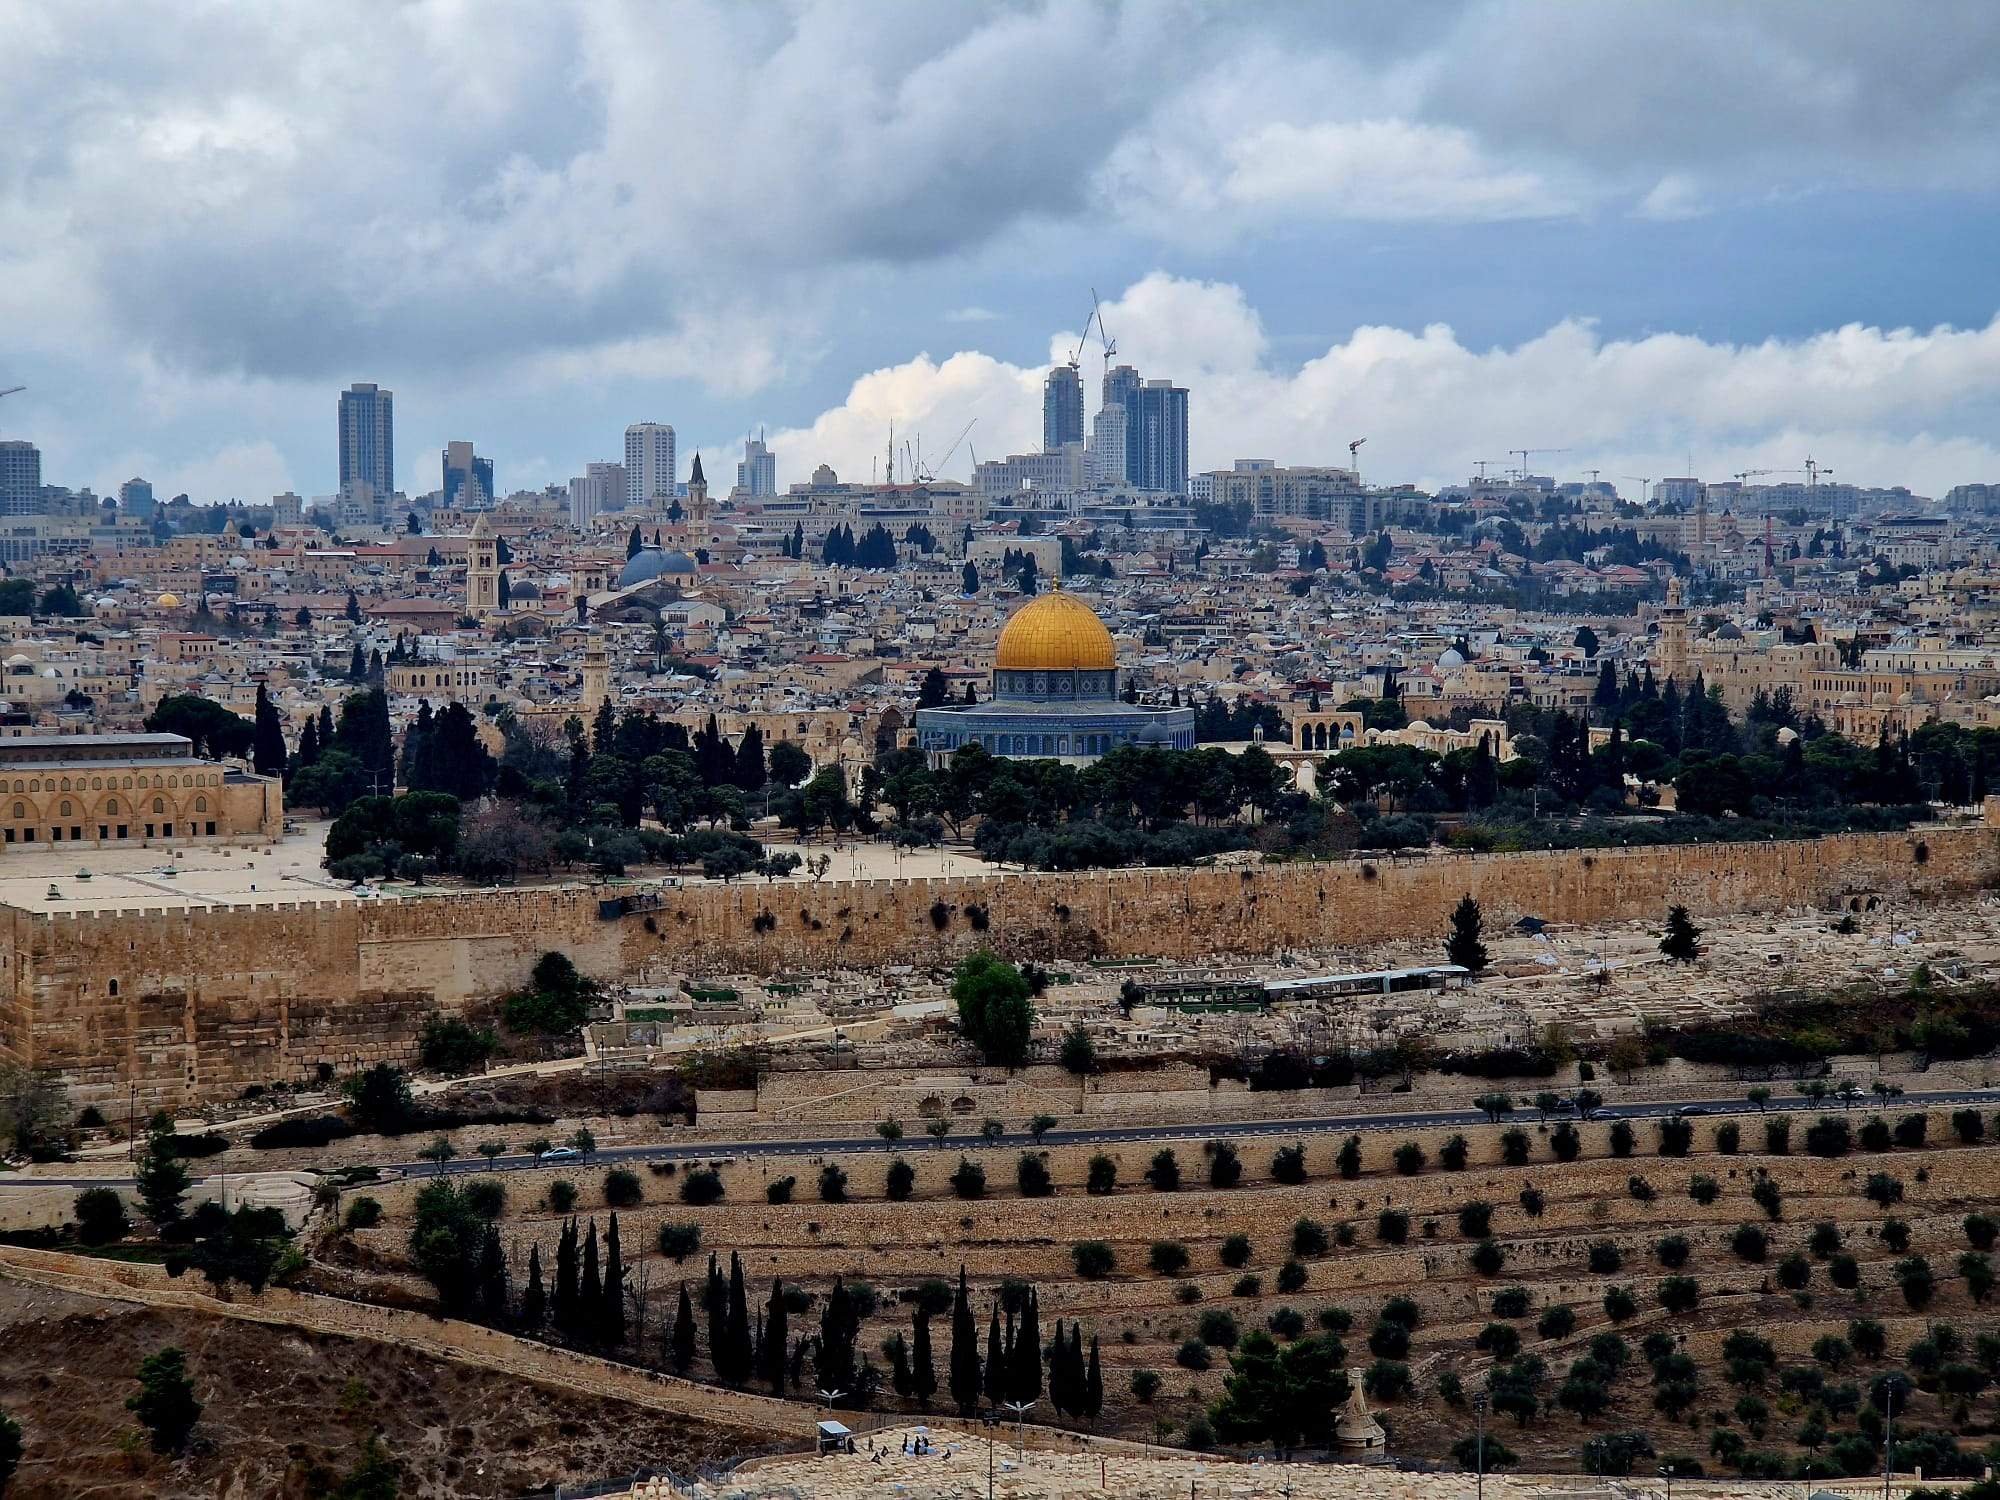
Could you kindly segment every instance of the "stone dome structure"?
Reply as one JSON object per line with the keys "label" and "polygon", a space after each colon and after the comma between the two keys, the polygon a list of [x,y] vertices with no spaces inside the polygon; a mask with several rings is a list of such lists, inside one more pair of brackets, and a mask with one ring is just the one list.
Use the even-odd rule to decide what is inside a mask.
{"label": "stone dome structure", "polygon": [[998,671],[1072,671],[1113,672],[1116,667],[1116,651],[1111,635],[1094,611],[1083,601],[1058,589],[1029,601],[1009,618],[999,637],[994,664]]}
{"label": "stone dome structure", "polygon": [[697,563],[691,556],[679,550],[665,551],[658,547],[645,546],[628,560],[618,576],[616,587],[621,589],[648,582],[663,576],[693,576],[697,571]]}

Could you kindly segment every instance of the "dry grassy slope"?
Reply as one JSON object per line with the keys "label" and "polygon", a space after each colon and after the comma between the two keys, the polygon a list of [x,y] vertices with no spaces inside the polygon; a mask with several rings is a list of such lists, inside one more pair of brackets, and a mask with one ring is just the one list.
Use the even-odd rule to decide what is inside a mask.
{"label": "dry grassy slope", "polygon": [[[305,1495],[302,1466],[315,1460],[345,1471],[365,1433],[379,1429],[386,1448],[405,1465],[405,1499],[505,1496],[659,1464],[683,1468],[763,1446],[764,1436],[586,1398],[361,1341],[287,1333],[227,1319],[150,1309],[0,1280],[0,1405],[23,1425],[27,1453],[12,1492],[23,1496],[134,1500],[182,1496],[254,1500]],[[130,1438],[136,1427],[123,1405],[142,1357],[169,1343],[185,1348],[204,1413],[189,1455],[164,1459]]]}
{"label": "dry grassy slope", "polygon": [[[1365,1329],[1388,1296],[1412,1295],[1424,1312],[1411,1360],[1429,1388],[1437,1371],[1453,1367],[1475,1382],[1486,1361],[1471,1346],[1499,1287],[1527,1286],[1534,1310],[1518,1325],[1525,1341],[1559,1372],[1608,1321],[1600,1303],[1607,1283],[1633,1286],[1643,1312],[1619,1329],[1633,1342],[1657,1326],[1685,1335],[1698,1359],[1711,1363],[1727,1330],[1751,1325],[1801,1359],[1816,1337],[1861,1312],[1888,1322],[1895,1354],[1921,1333],[1892,1283],[1893,1252],[1877,1236],[1884,1213],[1860,1194],[1871,1171],[1900,1177],[1907,1199],[1893,1211],[1912,1231],[1911,1250],[1929,1256],[1941,1288],[1931,1312],[1970,1329],[1993,1326],[1993,1313],[1971,1304],[1955,1272],[1965,1212],[2000,1200],[1999,1152],[1950,1144],[1947,1115],[1932,1118],[1932,1148],[1826,1161],[1800,1154],[1657,1157],[1647,1126],[1631,1159],[1606,1158],[1604,1127],[1585,1127],[1587,1160],[1554,1162],[1539,1128],[1528,1166],[1497,1165],[1499,1129],[1467,1130],[1476,1166],[1403,1178],[1383,1170],[1400,1135],[1367,1139],[1368,1174],[1348,1182],[1333,1171],[1337,1139],[1310,1143],[1311,1182],[1285,1188],[1264,1177],[1275,1141],[1244,1147],[1244,1187],[1159,1194],[1138,1183],[1153,1146],[1116,1149],[1124,1189],[1103,1198],[1081,1192],[1088,1147],[1051,1152],[1057,1195],[1024,1201],[1012,1189],[1017,1151],[980,1153],[996,1195],[974,1203],[936,1196],[959,1153],[911,1147],[924,1197],[910,1203],[817,1201],[818,1159],[728,1164],[726,1201],[697,1211],[674,1200],[678,1179],[641,1173],[649,1203],[620,1216],[627,1247],[652,1243],[661,1222],[700,1222],[707,1247],[742,1253],[755,1284],[778,1274],[818,1289],[836,1274],[865,1277],[887,1294],[927,1276],[953,1277],[962,1262],[982,1289],[1012,1275],[1040,1283],[1043,1325],[1077,1316],[1104,1338],[1114,1428],[1148,1434],[1155,1416],[1125,1397],[1126,1371],[1150,1367],[1168,1377],[1157,1412],[1184,1421],[1218,1390],[1223,1366],[1199,1375],[1175,1368],[1173,1351],[1207,1309],[1227,1307],[1247,1329],[1284,1304],[1307,1314],[1338,1303],[1354,1315],[1349,1362],[1366,1364]],[[1838,1292],[1816,1264],[1807,1307],[1774,1286],[1773,1269],[1823,1219],[1839,1225],[1863,1268],[1860,1294]],[[1687,1236],[1704,1303],[1689,1318],[1671,1319],[1657,1308],[1653,1242],[1668,1232]],[[1298,1218],[1353,1227],[1355,1242],[1309,1264],[1306,1288],[1281,1295],[1275,1285]],[[1455,1212],[1472,1198],[1488,1201],[1509,1263],[1494,1279],[1473,1274]],[[1405,1444],[1435,1452],[1459,1435],[1459,1417],[1429,1396],[1388,1411]],[[510,1176],[509,1238],[519,1261],[536,1240],[550,1259],[557,1221],[529,1207],[540,1188]],[[1086,1237],[1111,1244],[1119,1266],[1109,1281],[1076,1280],[1070,1247]],[[1555,1460],[1582,1438],[1576,1423],[1563,1417],[1509,1439]],[[1185,1243],[1192,1258],[1187,1274],[1164,1279],[1146,1271],[1147,1246],[1165,1238]],[[1764,1265],[1746,1265],[1729,1250],[1729,1235],[1743,1222],[1765,1225],[1773,1246]],[[1576,1307],[1579,1331],[1556,1345],[1535,1338],[1535,1316],[1559,1301]],[[1657,1427],[1642,1374],[1621,1381],[1621,1421]],[[1376,1215],[1387,1206],[1411,1215],[1409,1244],[1389,1247],[1376,1238]],[[885,1158],[847,1160],[853,1193],[879,1194]],[[1761,1175],[1781,1186],[1783,1218],[1773,1224],[1749,1194]],[[1240,1271],[1220,1265],[1221,1241],[1239,1231],[1252,1240],[1252,1260]],[[1616,1244],[1625,1262],[1613,1277],[1588,1269],[1590,1244]],[[763,1203],[762,1183],[788,1173],[799,1178],[795,1203]],[[655,1260],[648,1275],[664,1297],[700,1263],[674,1268]],[[888,1296],[864,1343],[869,1348],[905,1318]],[[1714,1176],[1722,1196],[1704,1208],[1687,1195],[1695,1173]],[[391,1257],[407,1227],[394,1223],[363,1238]],[[1190,1184],[1206,1170],[1198,1141],[1177,1152]],[[1518,1195],[1530,1183],[1546,1197],[1542,1214],[1527,1215]],[[1242,1274],[1261,1277],[1258,1296],[1232,1295]],[[1655,1189],[1650,1203],[1631,1196],[1634,1175]],[[567,1174],[594,1193],[601,1171]],[[1762,1142],[1761,1124],[1743,1119],[1745,1142]],[[1198,1305],[1178,1300],[1184,1282],[1201,1289]],[[1725,1408],[1736,1398],[1716,1377],[1714,1397]],[[1702,1121],[1697,1143],[1712,1146],[1714,1121]],[[1448,1131],[1422,1135],[1433,1157]]]}

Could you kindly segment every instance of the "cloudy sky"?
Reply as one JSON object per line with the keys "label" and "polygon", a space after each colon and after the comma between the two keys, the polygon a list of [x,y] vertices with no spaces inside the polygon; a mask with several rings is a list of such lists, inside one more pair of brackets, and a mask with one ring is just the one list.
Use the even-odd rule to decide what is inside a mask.
{"label": "cloudy sky", "polygon": [[[1526,445],[1542,471],[1627,477],[1799,466],[1809,452],[1847,479],[1932,492],[2000,472],[2000,4],[1964,2],[1548,5],[1484,0],[1294,5],[805,3],[435,0],[369,4],[0,0],[0,388],[0,435],[38,441],[48,481],[106,489],[137,473],[202,500],[333,489],[336,391],[365,379],[396,391],[399,483],[431,490],[443,441],[467,437],[497,460],[502,489],[560,480],[620,451],[626,422],[668,420],[726,484],[747,428],[769,427],[785,483],[823,462],[864,478],[892,420],[936,454],[977,417],[952,466],[1039,444],[1041,370],[1075,343],[1097,287],[1120,359],[1190,386],[1196,467],[1250,455],[1333,463],[1358,436],[1370,479],[1442,484]],[[1090,406],[1102,357],[1084,353]]]}

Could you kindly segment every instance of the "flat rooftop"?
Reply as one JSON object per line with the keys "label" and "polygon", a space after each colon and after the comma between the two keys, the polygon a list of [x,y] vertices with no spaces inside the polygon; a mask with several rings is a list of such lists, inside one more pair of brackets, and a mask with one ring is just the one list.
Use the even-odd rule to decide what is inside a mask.
{"label": "flat rooftop", "polygon": [[35,912],[61,912],[224,905],[260,905],[306,901],[365,900],[322,868],[327,822],[315,822],[279,841],[178,847],[79,843],[58,849],[5,846],[0,855],[0,903]]}

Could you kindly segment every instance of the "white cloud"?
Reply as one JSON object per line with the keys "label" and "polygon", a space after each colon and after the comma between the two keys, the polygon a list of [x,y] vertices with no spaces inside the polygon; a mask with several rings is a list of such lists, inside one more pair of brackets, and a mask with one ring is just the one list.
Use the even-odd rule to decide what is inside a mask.
{"label": "white cloud", "polygon": [[1683,174],[1670,173],[1659,180],[1640,201],[1634,210],[1635,217],[1660,222],[1673,222],[1699,217],[1709,212],[1694,181]]}
{"label": "white cloud", "polygon": [[944,321],[952,323],[985,323],[998,321],[1001,315],[987,308],[976,305],[967,305],[950,311],[944,314]]}
{"label": "white cloud", "polygon": [[[268,441],[233,443],[190,461],[172,464],[153,474],[155,493],[164,498],[183,493],[202,501],[235,499],[246,504],[262,504],[272,496],[293,489],[286,461],[275,445]],[[153,472],[143,466],[136,472]]]}
{"label": "white cloud", "polygon": [[[1679,472],[1692,446],[1698,470],[1716,478],[1749,467],[1797,467],[1809,452],[1853,483],[1910,486],[1925,494],[2000,472],[2000,448],[1990,438],[2000,406],[2000,317],[1982,328],[1885,329],[1852,325],[1798,340],[1735,346],[1672,333],[1605,341],[1587,321],[1566,321],[1512,347],[1472,349],[1443,324],[1417,330],[1364,326],[1294,371],[1272,365],[1261,320],[1237,287],[1153,274],[1104,308],[1120,354],[1148,376],[1171,376],[1191,389],[1191,439],[1198,470],[1256,454],[1295,464],[1342,463],[1348,440],[1364,436],[1367,478],[1432,487],[1465,479],[1477,459],[1503,461],[1511,447],[1544,445],[1569,451],[1536,464],[1573,477],[1593,467],[1614,478]],[[975,446],[989,457],[1038,442],[1042,368],[1023,368],[964,350],[938,362],[927,355],[867,375],[808,427],[776,434],[772,441],[801,469],[824,460],[848,476],[865,475],[893,417],[901,434],[919,430],[935,445],[976,416]],[[1061,358],[1069,345],[1059,335],[1051,354]]]}

